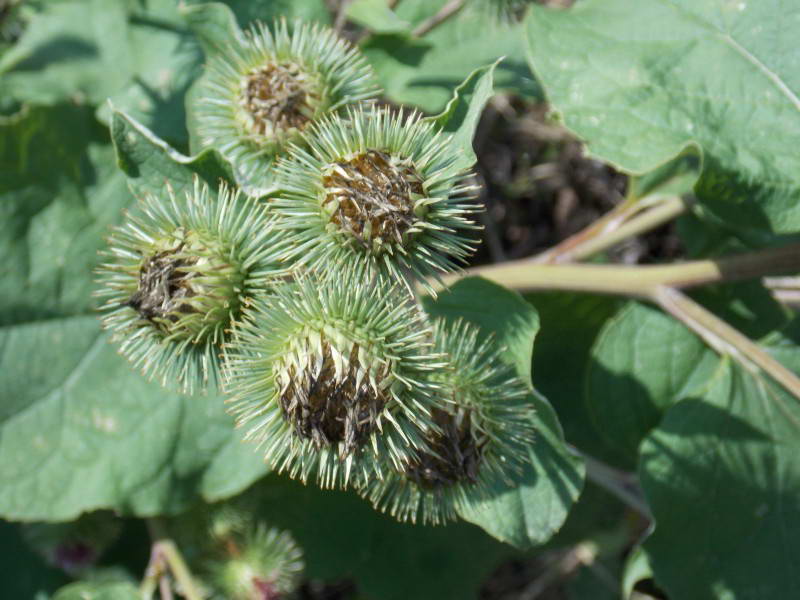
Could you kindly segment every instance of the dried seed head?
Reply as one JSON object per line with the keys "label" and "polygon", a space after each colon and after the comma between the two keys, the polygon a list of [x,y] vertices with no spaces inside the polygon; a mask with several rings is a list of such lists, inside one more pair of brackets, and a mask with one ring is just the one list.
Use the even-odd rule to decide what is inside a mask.
{"label": "dried seed head", "polygon": [[219,368],[219,353],[227,331],[253,293],[267,287],[283,273],[277,265],[280,241],[264,208],[255,201],[221,187],[219,194],[212,194],[196,180],[194,189],[178,196],[167,186],[162,196],[148,195],[140,202],[141,213],[115,229],[110,239],[109,261],[101,265],[98,271],[101,288],[96,294],[105,298],[103,323],[121,343],[120,352],[151,375],[159,375],[164,383],[176,381],[179,388],[189,392],[199,383],[201,388],[207,385],[209,378],[216,379]]}
{"label": "dried seed head", "polygon": [[314,116],[314,107],[321,103],[324,91],[318,82],[304,72],[298,65],[290,63],[282,64],[268,63],[253,70],[244,78],[239,101],[252,119],[252,130],[263,136],[275,137],[291,129],[302,130]]}
{"label": "dried seed head", "polygon": [[333,116],[314,123],[304,134],[308,150],[295,146],[291,158],[279,162],[278,169],[281,190],[272,204],[283,217],[281,227],[289,232],[294,244],[291,256],[314,269],[323,269],[332,264],[362,264],[398,280],[411,275],[424,282],[427,278],[453,269],[471,253],[476,242],[468,232],[477,228],[469,216],[478,209],[472,202],[473,187],[465,183],[469,174],[458,166],[460,157],[446,136],[415,114],[397,114],[375,107],[350,110],[347,119]]}
{"label": "dried seed head", "polygon": [[349,355],[343,362],[344,368],[338,369],[334,357],[335,351],[328,340],[321,336],[317,360],[307,363],[302,370],[291,362],[278,370],[278,378],[281,388],[279,400],[284,419],[290,423],[299,438],[311,440],[316,449],[342,444],[344,454],[350,454],[362,446],[368,438],[377,428],[381,414],[391,398],[385,388],[391,376],[388,364],[379,364],[377,371],[374,375],[375,387],[366,379],[360,377],[370,366],[361,364],[358,344],[353,344]]}
{"label": "dried seed head", "polygon": [[295,22],[290,26],[284,20],[273,23],[272,31],[261,23],[209,57],[207,69],[198,86],[197,99],[192,106],[202,146],[217,148],[233,165],[239,183],[249,188],[264,189],[272,185],[272,161],[285,150],[289,142],[299,141],[301,132],[312,122],[348,104],[374,97],[379,90],[370,66],[356,48],[340,38],[329,28]]}
{"label": "dried seed head", "polygon": [[411,164],[395,164],[392,156],[378,150],[368,150],[348,160],[338,162],[330,166],[322,180],[325,196],[322,202],[322,209],[330,214],[330,220],[343,232],[351,235],[367,247],[371,247],[374,238],[379,245],[391,243],[403,244],[405,235],[412,227],[417,219],[415,212],[416,201],[424,197],[422,179]]}
{"label": "dried seed head", "polygon": [[478,328],[462,320],[450,323],[440,319],[434,323],[435,349],[449,356],[449,366],[432,374],[433,379],[442,386],[447,401],[433,411],[433,426],[422,432],[426,442],[424,447],[416,449],[409,461],[380,481],[359,481],[359,492],[370,499],[377,509],[391,512],[397,519],[435,523],[455,519],[458,510],[485,499],[494,485],[507,483],[528,459],[527,445],[532,442],[534,432],[529,389],[500,358],[498,349],[490,336],[480,341]]}
{"label": "dried seed head", "polygon": [[150,254],[142,258],[139,269],[138,286],[128,300],[128,305],[137,312],[139,316],[175,339],[191,339],[199,342],[210,336],[218,334],[219,326],[227,325],[231,315],[240,312],[241,299],[239,293],[243,286],[244,275],[226,255],[227,249],[223,243],[180,226],[166,238],[154,244]]}
{"label": "dried seed head", "polygon": [[[429,330],[403,289],[380,280],[363,280],[364,271],[347,269],[332,276],[305,275],[299,282],[275,289],[274,295],[247,312],[248,318],[236,330],[236,337],[230,347],[226,373],[233,396],[230,402],[238,423],[250,427],[247,437],[263,446],[268,463],[305,480],[314,475],[324,487],[347,483],[352,470],[380,469],[380,461],[387,460],[399,468],[422,441],[419,431],[427,430],[431,406],[437,401],[437,386],[425,381],[426,374],[443,365],[438,356],[430,351]],[[367,455],[378,457],[376,461],[366,460]]]}
{"label": "dried seed head", "polygon": [[433,490],[454,485],[460,482],[473,485],[477,480],[483,450],[488,441],[487,435],[476,435],[472,423],[472,410],[462,405],[457,405],[451,410],[434,409],[433,417],[438,429],[428,433],[429,451],[417,452],[404,470],[404,476],[422,489]]}

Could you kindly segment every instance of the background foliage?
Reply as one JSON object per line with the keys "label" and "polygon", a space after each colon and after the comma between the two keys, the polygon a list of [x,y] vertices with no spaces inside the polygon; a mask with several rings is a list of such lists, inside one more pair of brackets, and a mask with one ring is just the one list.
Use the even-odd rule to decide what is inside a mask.
{"label": "background foliage", "polygon": [[[139,577],[148,556],[141,518],[174,516],[197,504],[231,498],[250,488],[262,517],[292,531],[306,553],[309,580],[352,580],[362,598],[448,598],[497,597],[485,583],[500,564],[535,582],[573,560],[572,579],[553,592],[575,600],[645,594],[676,599],[789,598],[800,595],[797,576],[800,413],[796,398],[768,376],[710,348],[685,326],[652,306],[635,301],[562,292],[520,294],[479,278],[466,278],[425,306],[432,314],[465,317],[498,337],[506,359],[531,386],[539,437],[531,448],[531,466],[513,483],[461,515],[464,522],[437,528],[398,524],[349,493],[316,490],[270,473],[251,447],[242,443],[218,395],[189,397],[147,382],[116,354],[96,319],[93,274],[106,234],[137,197],[168,182],[178,191],[196,175],[215,186],[231,169],[213,150],[194,155],[185,100],[202,71],[204,44],[224,38],[230,28],[282,16],[333,23],[338,13],[320,0],[231,0],[215,5],[170,0],[31,0],[18,12],[24,23],[20,39],[0,41],[0,517],[0,589],[13,598],[47,598],[69,579],[20,545],[19,521],[69,521],[88,511],[110,509],[126,519],[124,550],[116,547],[107,558]],[[453,135],[468,162],[484,108],[498,92],[509,103],[549,102],[554,118],[585,142],[588,154],[627,175],[629,196],[688,195],[698,202],[673,231],[688,257],[708,258],[735,249],[770,247],[795,238],[800,225],[800,168],[795,140],[800,139],[800,7],[774,0],[583,0],[567,11],[532,4],[521,19],[496,20],[475,0],[422,38],[413,30],[442,7],[444,0],[401,0],[393,11],[383,0],[355,0],[347,5],[345,33],[358,42],[379,76],[387,101],[417,107]],[[800,368],[797,318],[757,282],[705,288],[693,297],[758,342],[760,347],[797,373]],[[56,599],[136,597],[132,583],[117,581],[59,592]],[[519,198],[511,181],[503,192],[508,210]]]}

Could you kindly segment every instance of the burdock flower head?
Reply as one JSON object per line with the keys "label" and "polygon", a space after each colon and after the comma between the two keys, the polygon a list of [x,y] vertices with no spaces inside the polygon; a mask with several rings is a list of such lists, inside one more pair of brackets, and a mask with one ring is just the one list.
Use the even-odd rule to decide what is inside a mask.
{"label": "burdock flower head", "polygon": [[431,353],[430,330],[402,288],[384,281],[366,279],[362,270],[350,269],[326,278],[306,275],[298,282],[280,288],[249,312],[243,324],[237,326],[225,369],[233,396],[229,402],[238,424],[248,427],[247,438],[254,440],[263,448],[267,461],[274,467],[306,480],[314,475],[323,486],[345,485],[354,471],[363,475],[365,451],[380,458],[373,463],[378,471],[383,461],[398,466],[408,461],[413,448],[422,445],[422,434],[430,425],[430,413],[437,391],[437,384],[426,381],[431,371],[444,366],[440,356]]}
{"label": "burdock flower head", "polygon": [[191,391],[198,382],[204,388],[211,377],[215,382],[219,367],[219,353],[227,330],[255,291],[266,288],[280,273],[275,257],[277,237],[263,205],[221,186],[218,195],[195,180],[194,188],[183,194],[175,194],[168,185],[160,195],[146,195],[140,203],[141,215],[128,218],[109,238],[110,249],[105,254],[111,259],[98,269],[101,287],[97,295],[105,298],[103,324],[121,344],[121,353],[151,376],[159,375],[163,383],[174,381],[185,391]]}
{"label": "burdock flower head", "polygon": [[275,23],[272,31],[265,25],[259,24],[210,57],[194,110],[202,146],[217,148],[233,165],[241,184],[266,187],[272,178],[270,167],[273,159],[311,123],[326,114],[339,110],[342,106],[376,96],[379,90],[371,68],[359,51],[326,27],[295,22],[291,27],[283,20]]}
{"label": "burdock flower head", "polygon": [[203,570],[207,571],[214,586],[224,594],[224,598],[232,600],[276,600],[288,597],[299,585],[304,569],[303,552],[288,532],[268,527],[263,521],[255,521],[250,515],[232,508],[226,508],[219,511],[213,516],[209,528],[210,542],[216,547],[206,561]]}
{"label": "burdock flower head", "polygon": [[465,233],[476,227],[468,217],[478,209],[471,201],[474,188],[466,182],[468,173],[458,166],[459,154],[448,136],[439,133],[434,126],[413,113],[397,114],[377,107],[349,110],[348,118],[329,117],[310,127],[306,137],[308,149],[294,148],[291,158],[280,161],[278,168],[281,191],[273,201],[276,210],[283,217],[281,227],[289,231],[296,257],[313,268],[325,269],[328,265],[365,264],[397,279],[411,275],[423,281],[429,276],[452,269],[472,251],[475,241]]}
{"label": "burdock flower head", "polygon": [[439,320],[434,323],[435,349],[449,355],[449,366],[432,374],[449,401],[433,410],[433,419],[438,427],[429,429],[425,436],[427,447],[416,451],[408,462],[400,469],[390,473],[381,481],[374,479],[363,483],[359,493],[369,498],[377,509],[388,511],[398,519],[434,523],[455,519],[458,509],[485,498],[494,485],[508,482],[513,474],[520,470],[528,456],[527,445],[532,442],[534,433],[529,389],[500,358],[492,336],[480,340],[478,328],[462,320],[451,322]]}

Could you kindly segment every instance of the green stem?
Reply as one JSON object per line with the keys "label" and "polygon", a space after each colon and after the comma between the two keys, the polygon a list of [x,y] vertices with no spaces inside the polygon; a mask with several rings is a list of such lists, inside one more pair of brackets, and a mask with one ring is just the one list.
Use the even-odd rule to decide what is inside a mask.
{"label": "green stem", "polygon": [[346,22],[347,18],[347,9],[352,0],[340,0],[339,4],[338,4],[334,19],[333,27],[336,32],[341,32]]}
{"label": "green stem", "polygon": [[152,546],[150,562],[147,567],[140,589],[142,597],[146,600],[150,600],[157,587],[165,575],[167,570],[171,573],[180,587],[181,594],[187,600],[203,600],[203,596],[196,585],[189,569],[180,552],[174,542],[166,537],[166,531],[161,519],[147,519],[148,530],[154,541]]}
{"label": "green stem", "polygon": [[[557,265],[532,263],[526,259],[468,269],[464,275],[478,275],[521,292],[540,291],[573,291],[627,296],[653,300],[659,288],[665,287],[684,288],[714,283],[729,282],[785,272],[800,271],[800,244],[793,244],[782,247],[770,249],[718,259],[694,261],[665,265],[628,266],[624,265],[569,264]],[[443,277],[445,286],[454,283],[461,275]]]}
{"label": "green stem", "polygon": [[422,37],[443,23],[462,9],[464,5],[464,0],[449,0],[437,13],[421,23],[419,26],[412,31],[412,36],[417,37]]}
{"label": "green stem", "polygon": [[649,521],[653,521],[652,515],[634,474],[621,471],[609,466],[593,457],[582,452],[570,445],[569,450],[582,459],[586,467],[586,473],[587,479],[614,495],[626,505],[636,511]]}
{"label": "green stem", "polygon": [[[535,264],[525,260],[492,265],[469,270],[467,275],[479,275],[522,292],[549,290],[570,291],[620,295],[648,300],[655,303],[695,332],[718,352],[731,356],[750,371],[762,370],[800,400],[800,379],[741,333],[680,292],[678,288],[683,288],[712,283],[729,282],[783,273],[800,271],[800,244],[795,244],[713,260],[703,260],[660,266],[633,266],[574,264],[559,265]],[[455,277],[445,278],[445,285],[455,282]]]}
{"label": "green stem", "polygon": [[202,600],[202,595],[196,586],[187,565],[174,542],[171,540],[165,539],[156,542],[172,573],[179,585],[182,595],[188,600]]}
{"label": "green stem", "polygon": [[720,353],[729,355],[751,372],[757,372],[760,368],[796,397],[800,399],[800,379],[792,372],[762,349],[762,348],[725,322],[679,291],[671,288],[660,288],[653,299],[663,310],[679,320],[701,337],[706,343]]}
{"label": "green stem", "polygon": [[690,204],[679,197],[671,197],[660,203],[655,207],[634,216],[634,217],[600,236],[589,239],[577,246],[570,252],[560,256],[557,262],[564,262],[581,260],[610,248],[625,240],[647,232],[672,220],[684,213]]}
{"label": "green stem", "polygon": [[555,246],[531,258],[531,262],[547,264],[570,262],[575,249],[608,231],[613,230],[639,211],[639,206],[636,198],[626,198],[625,200],[581,230],[563,240]]}

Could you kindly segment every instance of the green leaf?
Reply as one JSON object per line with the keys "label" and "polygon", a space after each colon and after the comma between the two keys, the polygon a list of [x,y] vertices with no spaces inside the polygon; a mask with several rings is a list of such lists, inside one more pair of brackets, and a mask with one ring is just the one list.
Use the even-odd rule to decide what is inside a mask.
{"label": "green leaf", "polygon": [[226,47],[230,42],[242,39],[242,32],[237,23],[235,15],[227,5],[217,2],[203,4],[191,4],[183,6],[181,10],[186,23],[198,39],[206,56]]}
{"label": "green leaf", "polygon": [[127,48],[128,23],[124,0],[91,0],[83,2],[57,2],[44,5],[40,13],[34,13],[20,40],[0,58],[0,92],[20,100],[38,103],[55,103],[70,98],[97,103],[118,90],[128,81],[132,67],[127,52],[117,52],[120,47]]}
{"label": "green leaf", "polygon": [[[118,33],[114,30],[98,33],[98,39],[108,39],[107,44],[118,44],[120,53],[129,53],[132,63],[132,72],[124,86],[108,95],[113,107],[130,115],[152,130],[156,135],[183,149],[187,146],[185,97],[189,88],[202,71],[202,51],[197,39],[186,26],[174,0],[147,0],[133,4],[135,8],[129,17],[128,47],[120,46]],[[112,115],[111,105],[104,102],[98,112],[100,119],[110,127]]]}
{"label": "green leaf", "polygon": [[67,586],[58,591],[53,598],[53,600],[141,600],[142,597],[137,587],[130,583],[124,582],[78,582]]}
{"label": "green leaf", "polygon": [[698,337],[673,318],[650,306],[631,302],[605,324],[593,346],[585,380],[586,406],[599,436],[604,440],[615,465],[632,471],[637,463],[639,444],[647,433],[658,424],[664,410],[678,400],[686,397],[694,387],[705,382],[716,367],[719,358]]}
{"label": "green leaf", "polygon": [[369,504],[351,493],[321,490],[315,486],[306,486],[282,477],[271,476],[253,490],[258,499],[258,512],[271,525],[289,530],[304,550],[307,576],[313,579],[337,579],[346,573],[354,579],[360,593],[367,597],[385,600],[434,600],[477,597],[479,587],[501,560],[511,554],[511,550],[495,541],[476,527],[463,523],[434,527],[400,523],[372,509]]}
{"label": "green leaf", "polygon": [[192,157],[182,155],[142,125],[123,113],[115,112],[111,122],[111,134],[115,149],[118,164],[127,177],[129,186],[135,195],[162,193],[167,182],[171,185],[174,191],[180,193],[191,186],[195,176],[213,188],[217,187],[221,181],[231,181],[231,175],[228,166],[215,151],[210,149]]}
{"label": "green leaf", "polygon": [[[185,20],[200,42],[207,60],[219,51],[223,51],[232,43],[239,44],[243,38],[243,34],[231,9],[225,4],[215,2],[204,4],[192,4],[183,6],[182,10]],[[189,135],[189,148],[191,153],[201,152],[203,148],[200,142],[201,137],[198,131],[198,123],[196,115],[196,108],[201,98],[202,91],[205,84],[205,73],[194,82],[186,94],[186,107],[187,115],[186,124]]]}
{"label": "green leaf", "polygon": [[[498,66],[495,76],[495,89],[513,91],[529,97],[540,98],[539,88],[523,59],[521,25],[512,26],[493,22],[482,11],[464,9],[421,39],[416,39],[403,35],[372,35],[361,46],[373,66],[387,96],[397,103],[414,105],[429,113],[440,113],[452,96],[452,91],[477,68],[495,62],[501,56],[509,57]],[[443,0],[404,0],[395,8],[400,19],[417,24],[433,14],[444,4]]]}
{"label": "green leaf", "polygon": [[[128,112],[173,143],[184,144],[186,140],[184,96],[191,82],[198,76],[202,57],[198,44],[180,20],[175,3],[163,0],[143,0],[134,4],[125,0],[88,0],[46,3],[32,18],[19,42],[0,58],[0,94],[25,102],[53,104],[68,100],[79,103],[100,104],[111,98],[116,106]],[[111,113],[105,104],[99,111],[100,120],[108,121]]]}
{"label": "green leaf", "polygon": [[790,232],[800,227],[800,157],[794,147],[800,131],[800,72],[796,67],[800,54],[794,34],[800,14],[800,5],[771,2],[733,2],[725,0],[587,0],[564,12],[533,6],[526,23],[530,63],[546,89],[550,101],[569,128],[586,141],[591,153],[630,173],[646,173],[676,155],[688,143],[696,142],[706,155],[703,175],[696,188],[697,195],[707,208],[742,230]]}
{"label": "green leaf", "polygon": [[[491,498],[473,505],[460,513],[463,518],[480,526],[496,538],[522,548],[528,548],[545,542],[561,527],[583,484],[584,471],[582,463],[566,450],[560,425],[552,408],[544,397],[532,390],[531,401],[536,409],[535,419],[538,439],[530,446],[530,461],[525,470],[510,485],[499,485],[491,491]],[[498,345],[505,348],[504,358],[515,367],[521,379],[530,383],[533,342],[539,327],[538,315],[532,305],[526,302],[516,293],[480,278],[471,277],[461,280],[433,301],[428,298],[423,305],[431,315],[452,319],[463,318],[478,325],[484,333],[495,333]]]}
{"label": "green leaf", "polygon": [[112,152],[103,132],[86,107],[61,105],[51,108],[31,108],[0,122],[0,271],[4,284],[0,290],[0,324],[33,318],[43,318],[86,313],[95,306],[90,296],[93,289],[92,272],[98,261],[97,251],[104,246],[103,238],[110,223],[116,223],[121,217],[121,210],[131,201],[123,179],[114,169]]}
{"label": "green leaf", "polygon": [[654,196],[683,196],[692,192],[702,172],[703,159],[702,150],[696,144],[690,143],[678,155],[665,163],[646,173],[630,177],[628,188],[627,197],[641,199]]}
{"label": "green leaf", "polygon": [[[103,507],[145,516],[180,511],[202,491],[216,499],[226,492],[237,492],[267,471],[256,453],[232,452],[227,448],[238,436],[219,396],[181,396],[148,382],[115,352],[93,315],[7,326],[0,330],[0,396],[6,399],[0,413],[0,514],[12,519],[33,520],[69,520],[86,511]],[[251,476],[235,475],[241,487],[234,489],[213,472],[226,469],[233,472],[241,468]]]}
{"label": "green leaf", "polygon": [[[92,311],[93,271],[108,228],[122,218],[122,210],[133,201],[121,173],[114,169],[113,152],[86,107],[33,108],[0,124],[0,206],[4,216],[0,230],[3,287],[0,296],[0,472],[0,514],[10,518],[51,520],[73,518],[83,511],[101,507],[146,514],[178,510],[199,493],[212,500],[236,493],[267,471],[251,446],[242,446],[219,397],[182,397],[145,382],[108,344]],[[141,177],[154,170],[182,185],[181,179],[189,181],[194,164],[151,164],[160,154],[150,146],[150,155],[135,143],[123,150]],[[133,159],[143,154],[148,158],[137,165]]]}
{"label": "green leaf", "polygon": [[347,6],[346,15],[349,20],[362,26],[374,33],[404,33],[410,30],[410,23],[402,19],[387,5],[386,0],[354,0]]}
{"label": "green leaf", "polygon": [[494,64],[475,69],[453,92],[453,96],[441,114],[427,118],[444,131],[453,134],[453,143],[460,152],[461,160],[460,164],[465,168],[471,168],[477,160],[473,147],[473,139],[484,108],[494,94],[493,79],[495,69],[502,59],[498,59]]}
{"label": "green leaf", "polygon": [[0,588],[7,598],[20,599],[38,598],[40,594],[45,596],[67,582],[67,577],[57,569],[47,566],[24,542],[20,535],[18,526],[0,520],[0,556],[4,557],[0,565]]}
{"label": "green leaf", "polygon": [[641,546],[636,546],[627,558],[623,573],[622,582],[622,596],[623,600],[635,600],[634,589],[637,583],[644,580],[652,579],[653,575],[652,567],[647,554]]}
{"label": "green leaf", "polygon": [[[795,398],[763,374],[752,374],[725,357],[708,385],[668,410],[660,425],[649,435],[642,447],[640,479],[656,520],[656,528],[645,544],[658,583],[672,597],[688,600],[714,598],[782,599],[800,595],[800,581],[796,576],[796,557],[800,550],[795,533],[800,526],[795,500],[800,492],[800,470],[796,459],[800,450],[800,406]],[[780,343],[774,338],[766,348],[796,372],[800,366],[796,331]]]}
{"label": "green leaf", "polygon": [[[284,17],[288,19],[297,19],[325,24],[330,24],[330,13],[324,0],[224,0],[224,4],[228,6],[236,17],[240,27],[245,28],[255,21],[260,21],[267,24],[274,19]],[[222,3],[206,3],[202,0],[186,0],[187,6],[220,4]]]}
{"label": "green leaf", "polygon": [[533,380],[535,388],[542,391],[551,402],[564,428],[567,441],[596,458],[607,460],[609,451],[604,441],[599,435],[584,400],[584,380],[589,364],[590,350],[603,325],[623,304],[618,300],[608,297],[559,293],[536,293],[527,295],[526,299],[535,304],[540,315],[542,326],[537,339],[533,362]]}

